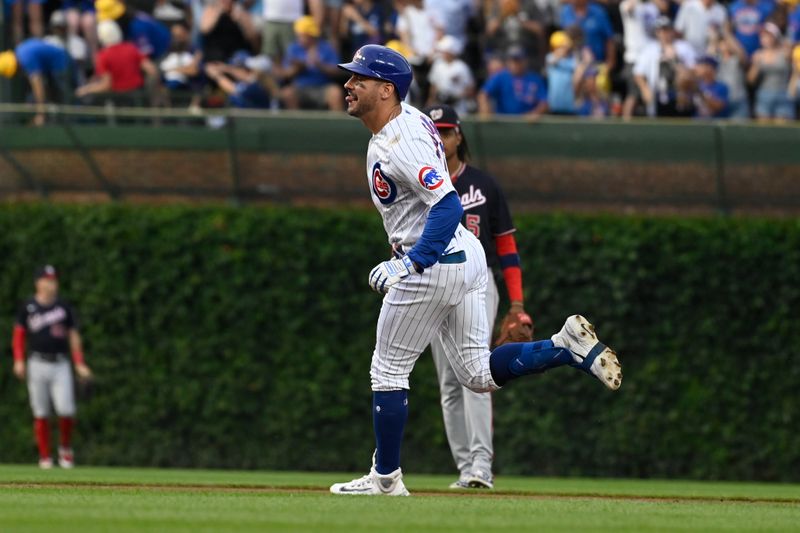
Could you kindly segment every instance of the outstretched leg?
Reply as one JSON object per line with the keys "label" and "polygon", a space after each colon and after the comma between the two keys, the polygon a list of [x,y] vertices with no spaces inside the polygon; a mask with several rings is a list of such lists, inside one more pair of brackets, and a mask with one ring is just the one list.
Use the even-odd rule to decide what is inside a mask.
{"label": "outstretched leg", "polygon": [[511,380],[524,375],[541,373],[553,368],[568,365],[577,368],[598,379],[611,390],[616,390],[621,386],[622,378],[621,365],[618,360],[616,353],[598,340],[593,325],[581,315],[573,315],[567,319],[562,329],[549,340],[536,341],[529,343],[514,343],[501,346],[494,350],[489,358],[491,372],[495,382],[499,387]]}

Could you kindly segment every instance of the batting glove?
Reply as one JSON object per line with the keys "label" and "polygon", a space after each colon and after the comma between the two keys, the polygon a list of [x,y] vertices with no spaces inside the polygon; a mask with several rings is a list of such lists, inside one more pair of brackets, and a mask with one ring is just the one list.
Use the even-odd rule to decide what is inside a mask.
{"label": "batting glove", "polygon": [[375,291],[382,294],[388,293],[389,289],[397,283],[411,274],[416,272],[413,262],[407,255],[401,258],[385,261],[377,265],[370,273],[368,282],[371,288]]}

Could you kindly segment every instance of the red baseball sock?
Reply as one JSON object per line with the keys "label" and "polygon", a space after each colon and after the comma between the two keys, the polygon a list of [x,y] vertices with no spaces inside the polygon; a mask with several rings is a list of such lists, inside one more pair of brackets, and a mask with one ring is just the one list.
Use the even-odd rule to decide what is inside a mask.
{"label": "red baseball sock", "polygon": [[43,459],[50,457],[50,428],[48,419],[44,418],[34,418],[34,430],[38,446],[40,458]]}
{"label": "red baseball sock", "polygon": [[70,417],[63,417],[59,419],[60,443],[61,447],[66,448],[70,448],[71,438],[72,432],[74,425],[74,419]]}

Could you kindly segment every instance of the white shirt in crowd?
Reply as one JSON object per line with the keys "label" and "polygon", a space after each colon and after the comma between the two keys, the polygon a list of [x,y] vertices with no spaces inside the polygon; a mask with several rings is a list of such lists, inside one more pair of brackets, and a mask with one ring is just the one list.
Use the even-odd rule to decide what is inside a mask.
{"label": "white shirt in crowd", "polygon": [[168,81],[173,81],[181,83],[188,83],[188,78],[185,74],[175,71],[179,68],[191,65],[194,59],[194,55],[188,51],[176,52],[170,52],[160,63],[160,69],[164,75],[164,79]]}
{"label": "white shirt in crowd", "polygon": [[[658,83],[660,64],[662,53],[662,44],[658,41],[654,41],[647,45],[637,59],[633,69],[633,74],[639,76],[644,76],[649,87],[655,92]],[[685,67],[690,68],[694,67],[696,62],[696,55],[692,46],[687,42],[683,40],[675,40],[673,44],[678,61]],[[655,101],[648,108],[648,112],[651,116],[655,114]]]}
{"label": "white shirt in crowd", "polygon": [[277,22],[292,23],[303,15],[304,5],[304,0],[263,0],[263,17],[264,21]]}
{"label": "white shirt in crowd", "polygon": [[675,29],[682,34],[683,38],[692,45],[698,55],[704,54],[708,45],[710,27],[715,26],[721,30],[725,27],[728,19],[726,9],[714,0],[708,8],[702,0],[685,0],[679,9],[675,21]]}
{"label": "white shirt in crowd", "polygon": [[622,19],[624,36],[624,61],[628,64],[634,64],[642,51],[653,39],[653,23],[660,14],[658,9],[653,2],[643,2],[639,0],[623,0],[619,7]]}
{"label": "white shirt in crowd", "polygon": [[437,39],[437,28],[441,28],[441,25],[433,13],[424,9],[420,9],[412,5],[407,5],[400,13],[398,17],[397,26],[398,33],[406,33],[409,37],[411,47],[415,55],[423,58],[432,57]]}
{"label": "white shirt in crowd", "polygon": [[469,18],[476,12],[476,6],[474,0],[424,0],[425,10],[432,14],[440,23],[445,34],[455,37],[463,48],[467,43],[467,26]]}
{"label": "white shirt in crowd", "polygon": [[437,90],[437,95],[442,101],[449,97],[460,100],[466,97],[471,89],[474,85],[474,80],[469,66],[462,60],[457,58],[449,62],[441,58],[437,58],[433,63],[432,67],[429,74],[429,81]]}

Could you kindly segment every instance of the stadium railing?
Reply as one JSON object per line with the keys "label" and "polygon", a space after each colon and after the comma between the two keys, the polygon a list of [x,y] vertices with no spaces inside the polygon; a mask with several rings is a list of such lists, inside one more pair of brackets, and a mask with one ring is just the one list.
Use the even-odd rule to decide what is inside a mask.
{"label": "stadium railing", "polygon": [[[359,121],[341,114],[304,112],[299,113],[222,109],[197,114],[173,109],[94,107],[49,107],[47,125],[38,129],[28,125],[34,110],[30,105],[0,104],[0,196],[8,199],[41,197],[166,201],[176,198],[210,201],[368,204],[364,157],[369,134]],[[655,213],[740,213],[797,214],[800,210],[800,127],[692,121],[589,121],[549,118],[532,124],[514,119],[464,120],[464,131],[470,146],[473,163],[497,177],[516,210],[629,211]]]}

